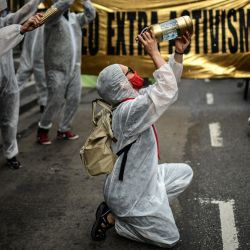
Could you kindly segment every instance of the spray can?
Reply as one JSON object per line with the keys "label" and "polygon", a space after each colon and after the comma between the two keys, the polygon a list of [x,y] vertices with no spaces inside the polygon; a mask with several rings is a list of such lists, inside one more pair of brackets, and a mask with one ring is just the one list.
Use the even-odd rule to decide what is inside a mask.
{"label": "spray can", "polygon": [[144,32],[149,31],[154,34],[158,42],[162,42],[163,41],[176,39],[177,37],[181,37],[187,30],[191,35],[193,32],[193,24],[192,19],[188,16],[183,16],[178,18],[163,22],[162,23],[154,24],[142,30],[141,34]]}

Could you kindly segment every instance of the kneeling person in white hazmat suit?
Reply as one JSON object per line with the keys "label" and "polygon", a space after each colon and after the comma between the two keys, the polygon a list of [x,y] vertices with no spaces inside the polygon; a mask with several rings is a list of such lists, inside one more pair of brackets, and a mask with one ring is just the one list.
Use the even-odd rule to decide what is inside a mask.
{"label": "kneeling person in white hazmat suit", "polygon": [[[190,36],[187,32],[182,38],[176,39],[175,44],[176,49],[175,54],[171,56],[167,64],[158,50],[156,39],[148,32],[137,36],[139,40],[143,45],[155,64],[156,70],[153,75],[156,83],[146,88],[139,90],[143,85],[143,80],[137,73],[127,66],[116,64],[106,67],[99,75],[97,82],[97,89],[100,96],[108,103],[114,106],[119,106],[113,111],[112,120],[112,128],[117,142],[113,144],[113,151],[119,156],[111,173],[107,177],[104,187],[104,195],[105,201],[100,204],[96,213],[96,220],[92,228],[91,234],[92,240],[104,240],[108,229],[114,225],[118,234],[133,240],[152,244],[162,247],[171,247],[179,241],[179,234],[169,203],[187,188],[192,179],[193,173],[191,168],[187,164],[181,163],[158,164],[158,141],[156,131],[153,125],[170,105],[176,101],[178,92],[177,83],[181,77],[183,67],[182,62],[182,55],[190,42]],[[125,152],[127,156],[126,165],[122,164]],[[124,148],[128,149],[120,153]]]}

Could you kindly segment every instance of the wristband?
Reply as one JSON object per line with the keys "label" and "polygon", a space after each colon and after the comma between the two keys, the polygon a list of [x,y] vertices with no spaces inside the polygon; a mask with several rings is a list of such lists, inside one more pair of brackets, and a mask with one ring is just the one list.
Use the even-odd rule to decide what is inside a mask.
{"label": "wristband", "polygon": [[181,55],[185,54],[183,53],[181,53],[176,50],[175,49],[175,53]]}

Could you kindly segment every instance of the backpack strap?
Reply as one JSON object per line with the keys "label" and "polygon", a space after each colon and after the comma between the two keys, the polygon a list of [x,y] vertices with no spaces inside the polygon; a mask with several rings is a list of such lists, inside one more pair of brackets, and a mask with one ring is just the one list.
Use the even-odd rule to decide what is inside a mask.
{"label": "backpack strap", "polygon": [[119,176],[119,180],[122,181],[123,181],[124,172],[126,164],[127,158],[128,153],[131,147],[136,141],[136,140],[134,141],[123,148],[119,151],[117,153],[118,158],[123,152],[124,154],[122,160]]}
{"label": "backpack strap", "polygon": [[[116,107],[112,107],[111,105],[107,103],[102,99],[96,99],[92,101],[92,121],[95,126],[97,126],[97,122],[95,118],[96,116],[96,112],[97,104],[108,111],[112,114],[112,111],[114,111]],[[109,131],[110,136],[112,140],[112,141],[116,143],[117,141],[117,140],[113,135],[112,129],[111,131]]]}
{"label": "backpack strap", "polygon": [[112,107],[103,100],[101,99],[96,99],[92,101],[92,121],[95,126],[97,125],[97,123],[95,119],[95,116],[97,104],[101,106],[103,108],[107,110],[112,113]]}
{"label": "backpack strap", "polygon": [[111,105],[110,105],[103,100],[101,99],[96,99],[96,103],[105,109],[111,112],[112,112],[112,108]]}

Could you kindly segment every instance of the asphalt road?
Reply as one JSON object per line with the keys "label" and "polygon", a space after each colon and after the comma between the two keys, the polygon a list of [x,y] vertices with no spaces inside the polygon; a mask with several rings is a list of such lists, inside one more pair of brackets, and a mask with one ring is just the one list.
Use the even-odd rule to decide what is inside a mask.
{"label": "asphalt road", "polygon": [[[250,249],[250,181],[250,128],[247,124],[247,119],[250,114],[250,101],[243,101],[243,89],[237,88],[235,80],[215,80],[208,82],[201,80],[183,80],[180,85],[179,99],[161,118],[157,123],[161,149],[161,162],[186,162],[192,166],[194,173],[194,179],[190,186],[172,206],[181,237],[180,243],[173,249],[192,250],[217,250]],[[118,250],[152,250],[161,248],[134,242],[118,236],[114,230],[109,231],[105,242],[93,242],[90,237],[90,233],[97,205],[102,201],[102,189],[104,176],[94,177],[89,177],[83,167],[79,157],[79,150],[91,129],[91,105],[90,101],[96,97],[96,93],[92,92],[86,95],[83,99],[73,125],[74,131],[80,134],[80,139],[76,141],[57,141],[53,139],[53,144],[48,146],[40,146],[35,142],[36,132],[36,123],[39,118],[38,109],[34,109],[22,115],[20,119],[20,128],[19,143],[20,153],[19,157],[24,167],[17,171],[10,170],[4,164],[4,158],[0,157],[0,250],[6,250],[12,249],[43,250],[55,249],[60,250],[92,250],[97,249]],[[52,138],[56,137],[56,124],[50,134]]]}

